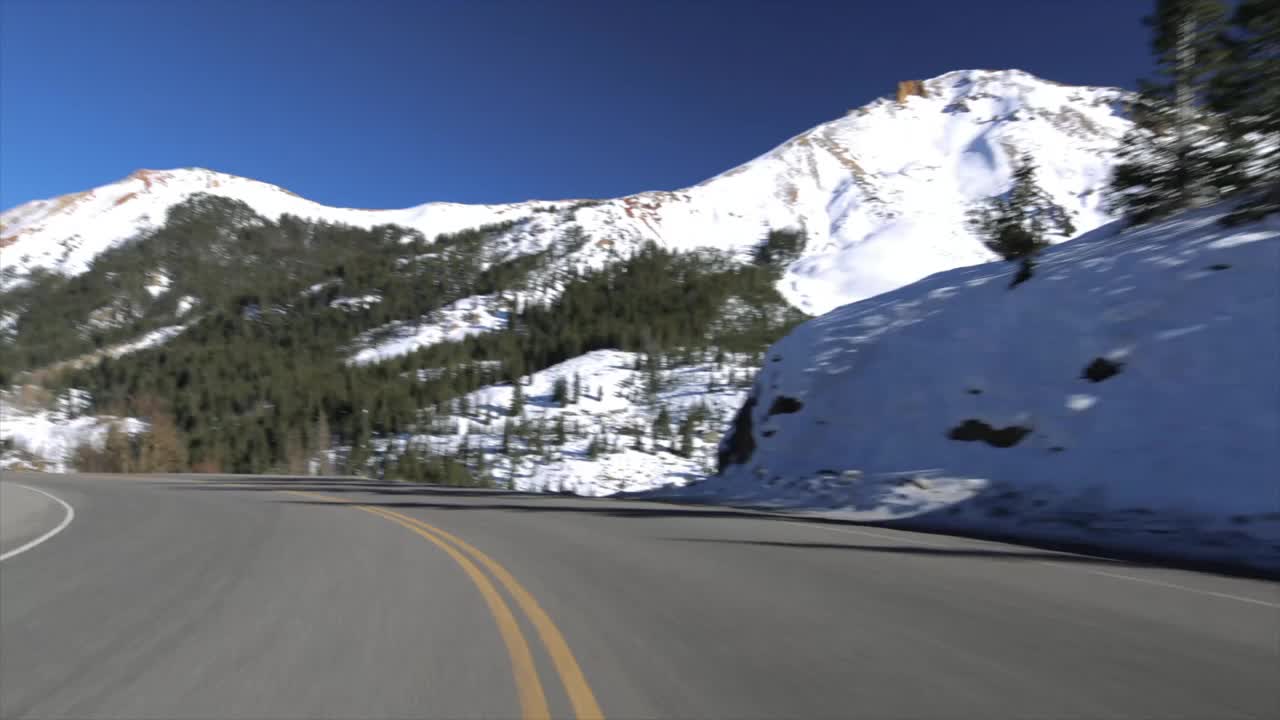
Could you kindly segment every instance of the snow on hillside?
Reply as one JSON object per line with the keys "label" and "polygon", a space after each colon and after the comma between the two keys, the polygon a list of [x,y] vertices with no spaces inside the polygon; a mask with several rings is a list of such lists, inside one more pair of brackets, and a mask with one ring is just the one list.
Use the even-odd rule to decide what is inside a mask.
{"label": "snow on hillside", "polygon": [[468,297],[445,306],[418,322],[394,322],[364,333],[354,341],[356,350],[350,359],[351,363],[359,365],[371,364],[410,353],[418,349],[442,342],[462,340],[470,335],[494,331],[506,326],[509,310],[502,308],[501,297],[494,295]]}
{"label": "snow on hillside", "polygon": [[467,205],[437,202],[400,210],[368,210],[327,207],[266,183],[200,168],[167,170],[138,170],[123,180],[101,187],[48,200],[32,201],[0,214],[0,247],[3,251],[4,288],[38,267],[73,276],[86,271],[97,254],[163,224],[169,208],[200,192],[241,200],[270,220],[288,214],[363,227],[392,224],[418,229],[431,236],[521,217],[534,211],[532,204],[498,205]]}
{"label": "snow on hillside", "polygon": [[1011,265],[995,263],[945,272],[879,297],[848,305],[804,324],[769,350],[736,430],[726,435],[721,449],[735,461],[721,475],[665,495],[715,502],[810,510],[869,521],[902,518],[919,527],[988,531],[1024,537],[1057,538],[1199,556],[1225,556],[1280,566],[1280,218],[1234,228],[1220,226],[1220,208],[1192,212],[1154,225],[1124,230],[1113,224],[1046,251],[1033,279],[1010,290]]}
{"label": "snow on hillside", "polygon": [[264,183],[205,170],[139,171],[119,182],[87,192],[26,204],[0,215],[0,237],[7,288],[41,266],[63,273],[82,273],[98,253],[164,221],[166,209],[195,193],[206,192],[243,200],[267,218],[287,213],[364,226],[392,223],[420,230],[428,237],[505,220],[534,219],[517,251],[528,253],[547,247],[569,224],[579,226],[591,241],[578,251],[587,265],[597,265],[649,240],[674,249],[715,248],[745,256],[769,229],[805,229],[810,241],[806,250],[779,287],[797,308],[814,314],[906,284],[938,271],[991,259],[987,250],[963,228],[962,218],[970,203],[1008,187],[1012,157],[1028,152],[1040,167],[1039,176],[1049,194],[1073,214],[1078,231],[1089,230],[1107,219],[1100,207],[1100,192],[1108,175],[1115,146],[1128,125],[1119,108],[1126,95],[1117,89],[1062,86],[1019,71],[965,70],[923,81],[924,96],[875,100],[841,118],[806,131],[750,162],[684,190],[644,192],[614,200],[481,206],[433,203],[402,210],[360,210],[325,207]]}
{"label": "snow on hillside", "polygon": [[[101,449],[110,425],[116,422],[125,433],[134,434],[147,430],[147,424],[137,419],[81,415],[88,406],[88,398],[81,392],[73,391],[47,402],[26,397],[22,390],[0,391],[0,469],[32,469],[50,472],[66,472],[73,469],[70,464],[77,447],[88,445]],[[27,392],[41,392],[28,387]]]}
{"label": "snow on hillside", "polygon": [[106,348],[100,353],[115,357],[119,357],[126,354],[161,345],[186,330],[189,325],[173,325],[159,328],[149,332],[132,341]]}
{"label": "snow on hillside", "polygon": [[965,212],[973,203],[1009,188],[1012,159],[1026,152],[1036,161],[1043,189],[1072,214],[1078,231],[1087,231],[1110,219],[1101,208],[1101,191],[1108,179],[1116,146],[1130,123],[1121,113],[1125,94],[1117,89],[1062,86],[1019,71],[972,71],[951,72],[924,82],[924,96],[877,100],[794,138],[767,154],[687,191],[688,201],[676,207],[665,206],[661,222],[665,239],[713,236],[728,242],[752,235],[752,225],[804,227],[810,239],[808,249],[780,285],[784,294],[799,309],[815,314],[898,287],[939,271],[992,259],[992,255],[964,227]]}
{"label": "snow on hillside", "polygon": [[[465,442],[472,452],[486,454],[486,471],[498,484],[531,491],[566,491],[584,495],[605,495],[620,491],[641,490],[665,484],[681,484],[705,476],[714,466],[714,451],[722,429],[744,399],[751,369],[746,356],[728,356],[719,364],[712,358],[696,358],[686,364],[663,368],[655,374],[635,367],[644,355],[606,349],[588,353],[524,378],[521,388],[526,401],[522,419],[507,417],[515,390],[509,383],[479,389],[455,404],[453,414],[436,420],[431,431],[412,438],[402,437],[391,443],[393,454],[403,451],[407,444],[437,453],[454,453]],[[562,407],[553,400],[556,379],[563,378],[571,391],[576,377],[581,379],[581,393],[576,401]],[[522,456],[513,462],[500,454],[506,422],[526,424],[525,438],[518,431],[509,442]],[[679,425],[690,413],[706,415],[694,423],[689,457],[681,456]],[[664,407],[670,417],[669,434],[655,441],[653,426]],[[563,422],[565,441],[561,444],[556,436],[556,425]],[[601,451],[592,459],[587,451],[594,440]],[[643,433],[638,450],[634,430]],[[388,443],[381,442],[378,450],[386,450]],[[657,380],[650,394],[650,379]]]}

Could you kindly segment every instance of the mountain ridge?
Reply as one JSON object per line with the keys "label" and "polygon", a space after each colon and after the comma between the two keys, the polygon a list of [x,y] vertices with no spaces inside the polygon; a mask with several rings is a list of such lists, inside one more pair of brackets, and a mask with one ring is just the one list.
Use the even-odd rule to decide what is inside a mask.
{"label": "mountain ridge", "polygon": [[269,219],[285,213],[366,227],[382,224],[404,225],[430,236],[577,207],[571,219],[590,235],[632,248],[649,240],[673,249],[707,247],[743,254],[769,228],[803,229],[811,239],[810,248],[779,286],[789,302],[808,313],[818,313],[955,266],[986,261],[993,256],[958,223],[968,204],[1007,185],[1011,155],[1027,151],[1045,168],[1046,190],[1079,216],[1076,224],[1083,232],[1109,219],[1096,200],[1110,168],[1110,150],[1128,125],[1120,107],[1129,94],[1120,89],[1061,85],[1018,70],[959,70],[919,82],[925,94],[900,101],[881,96],[837,119],[809,128],[750,160],[684,189],[645,191],[617,198],[593,200],[543,200],[485,205],[433,202],[401,209],[373,210],[326,207],[271,184],[200,168],[164,171],[142,170],[105,186],[52,199],[31,201],[0,214],[0,247],[4,247],[2,290],[40,268],[69,276],[84,272],[101,252],[157,226],[166,209],[201,191],[241,200]]}

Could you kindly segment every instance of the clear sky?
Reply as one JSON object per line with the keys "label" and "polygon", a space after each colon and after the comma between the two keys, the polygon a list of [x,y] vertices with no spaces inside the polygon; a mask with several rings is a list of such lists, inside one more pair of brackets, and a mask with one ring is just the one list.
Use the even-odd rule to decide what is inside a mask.
{"label": "clear sky", "polygon": [[0,208],[105,184],[140,168],[204,167],[272,182],[326,204],[359,207],[403,207],[429,201],[489,202],[608,196],[690,185],[761,154],[793,135],[893,90],[897,80],[931,77],[953,69],[1017,67],[1059,82],[1130,87],[1151,67],[1141,18],[1152,6],[1145,0],[889,0],[828,2],[567,0],[0,0]]}

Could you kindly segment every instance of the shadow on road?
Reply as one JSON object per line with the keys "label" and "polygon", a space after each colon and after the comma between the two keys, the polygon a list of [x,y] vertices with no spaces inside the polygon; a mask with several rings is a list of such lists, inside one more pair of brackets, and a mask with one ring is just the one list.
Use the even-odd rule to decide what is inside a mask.
{"label": "shadow on road", "polygon": [[[922,556],[989,557],[998,559],[1090,563],[1104,566],[1184,569],[1230,576],[1270,580],[1280,579],[1274,572],[1240,564],[1179,559],[1146,552],[1123,551],[1088,543],[1041,541],[1009,537],[994,533],[951,533],[904,525],[901,521],[857,522],[842,518],[787,514],[746,508],[679,503],[671,501],[580,497],[572,494],[530,493],[496,489],[461,488],[394,482],[364,481],[350,478],[282,477],[257,478],[251,477],[216,476],[199,478],[199,482],[175,482],[167,487],[184,491],[305,491],[331,495],[359,494],[365,496],[350,502],[368,506],[407,510],[510,512],[514,513],[583,514],[600,517],[640,519],[653,518],[736,519],[850,527],[873,527],[943,537],[965,537],[987,542],[1005,543],[1025,550],[1013,549],[897,547],[865,545],[777,543],[747,540],[688,540],[692,542],[720,542],[824,550],[837,549]],[[333,505],[327,501],[281,497],[276,502],[299,505]]]}

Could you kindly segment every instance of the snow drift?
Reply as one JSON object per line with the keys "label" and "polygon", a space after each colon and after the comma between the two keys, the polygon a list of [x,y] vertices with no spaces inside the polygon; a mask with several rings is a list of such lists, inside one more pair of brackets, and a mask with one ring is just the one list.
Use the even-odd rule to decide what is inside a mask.
{"label": "snow drift", "polygon": [[1011,264],[994,263],[944,272],[890,293],[839,308],[798,328],[770,350],[750,396],[721,445],[722,473],[704,482],[664,494],[718,502],[823,511],[865,521],[910,518],[914,526],[993,531],[1024,537],[1065,538],[1181,554],[1222,555],[1280,565],[1280,218],[1228,229],[1217,221],[1225,210],[1216,207],[1131,230],[1112,224],[1045,251],[1033,279],[1010,290]]}

